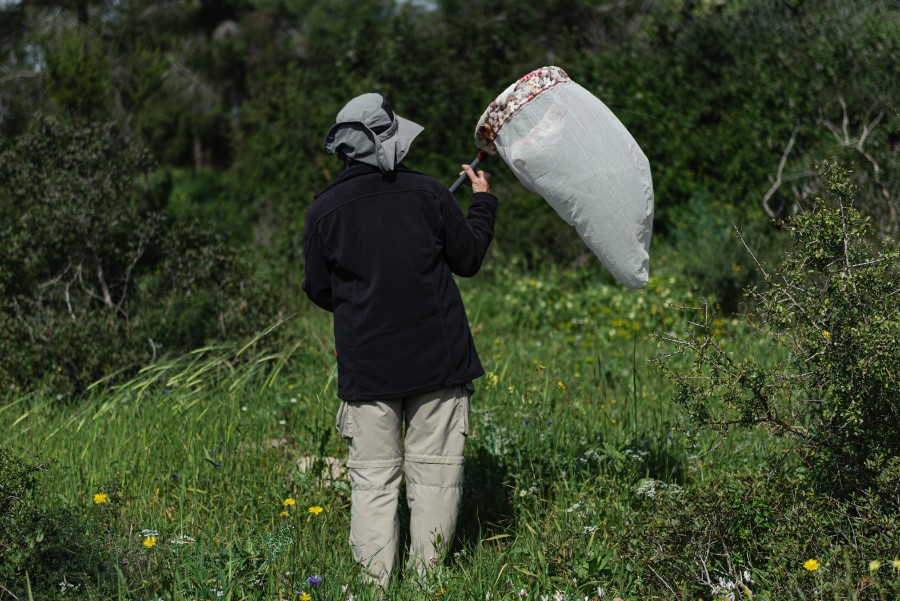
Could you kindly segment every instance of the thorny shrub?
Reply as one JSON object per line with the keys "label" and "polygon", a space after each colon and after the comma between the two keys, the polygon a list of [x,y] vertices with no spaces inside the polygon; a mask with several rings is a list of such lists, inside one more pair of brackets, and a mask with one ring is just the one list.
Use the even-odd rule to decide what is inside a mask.
{"label": "thorny shrub", "polygon": [[845,168],[828,161],[820,168],[828,183],[828,194],[786,223],[793,245],[774,270],[756,261],[765,283],[762,288],[747,291],[756,308],[748,318],[772,352],[767,356],[744,356],[732,346],[718,340],[711,328],[712,315],[707,307],[694,308],[697,317],[682,335],[664,334],[658,338],[675,350],[655,358],[677,387],[675,399],[701,427],[716,428],[726,433],[735,428],[763,427],[796,441],[796,449],[816,486],[842,498],[874,484],[891,459],[900,455],[900,354],[896,353],[900,345],[900,245],[888,239],[877,249],[867,236],[871,223],[852,206],[856,187],[850,184]]}

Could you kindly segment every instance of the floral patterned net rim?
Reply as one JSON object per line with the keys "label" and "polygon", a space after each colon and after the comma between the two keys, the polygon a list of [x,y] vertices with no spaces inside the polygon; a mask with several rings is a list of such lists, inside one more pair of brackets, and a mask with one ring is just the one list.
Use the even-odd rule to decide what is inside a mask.
{"label": "floral patterned net rim", "polygon": [[476,126],[475,137],[476,144],[479,149],[493,155],[498,154],[494,141],[504,123],[508,120],[523,106],[542,92],[558,84],[570,81],[569,77],[563,69],[553,66],[545,66],[530,73],[521,78],[501,94],[489,105]]}

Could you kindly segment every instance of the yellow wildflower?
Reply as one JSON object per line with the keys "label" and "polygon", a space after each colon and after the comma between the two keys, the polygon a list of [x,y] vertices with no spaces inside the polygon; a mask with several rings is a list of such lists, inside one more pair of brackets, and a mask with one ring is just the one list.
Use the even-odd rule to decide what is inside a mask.
{"label": "yellow wildflower", "polygon": [[299,596],[300,601],[310,601],[311,597],[310,593],[303,593]]}
{"label": "yellow wildflower", "polygon": [[311,513],[315,515],[319,515],[324,509],[323,507],[319,506],[313,506],[308,508],[309,513]]}
{"label": "yellow wildflower", "polygon": [[824,331],[822,332],[825,339],[830,339],[830,332],[826,330],[822,330]]}
{"label": "yellow wildflower", "polygon": [[289,514],[287,510],[281,511],[279,515],[282,517],[287,517]]}
{"label": "yellow wildflower", "polygon": [[95,504],[104,504],[109,502],[108,494],[104,493],[96,493],[93,498]]}
{"label": "yellow wildflower", "polygon": [[872,572],[876,571],[880,568],[881,564],[881,562],[880,561],[876,559],[869,562],[869,566],[868,567],[870,572]]}
{"label": "yellow wildflower", "polygon": [[562,381],[558,381],[558,383],[557,385],[560,390],[564,391],[566,390],[566,386],[565,385]]}
{"label": "yellow wildflower", "polygon": [[152,536],[145,538],[143,542],[143,546],[147,548],[151,548],[155,546],[157,542],[157,537],[153,536]]}
{"label": "yellow wildflower", "polygon": [[283,502],[283,506],[287,507],[294,506],[296,502],[293,498],[286,498]]}
{"label": "yellow wildflower", "polygon": [[895,558],[892,562],[892,567],[895,569],[900,570],[900,559]]}
{"label": "yellow wildflower", "polygon": [[818,570],[820,566],[819,562],[815,559],[809,559],[804,562],[803,567],[810,572]]}

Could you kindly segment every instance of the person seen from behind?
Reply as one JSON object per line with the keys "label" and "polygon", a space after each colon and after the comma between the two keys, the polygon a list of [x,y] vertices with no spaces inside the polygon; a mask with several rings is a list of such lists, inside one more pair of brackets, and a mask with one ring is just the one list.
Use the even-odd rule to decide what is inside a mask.
{"label": "person seen from behind", "polygon": [[484,375],[454,275],[471,278],[479,271],[493,237],[497,199],[490,191],[490,174],[462,165],[474,192],[465,216],[446,186],[433,178],[406,168],[402,162],[423,127],[396,114],[385,97],[371,93],[356,97],[344,106],[325,139],[324,150],[341,158],[346,166],[334,182],[316,196],[306,215],[303,237],[305,268],[303,289],[312,302],[333,314],[340,405],[336,426],[349,445],[347,465],[352,479],[350,544],[354,557],[369,578],[386,587],[398,561],[400,534],[398,511],[402,464],[406,480],[406,498],[410,513],[410,545],[405,566],[421,576],[440,561],[453,539],[462,496],[464,452],[473,380]]}

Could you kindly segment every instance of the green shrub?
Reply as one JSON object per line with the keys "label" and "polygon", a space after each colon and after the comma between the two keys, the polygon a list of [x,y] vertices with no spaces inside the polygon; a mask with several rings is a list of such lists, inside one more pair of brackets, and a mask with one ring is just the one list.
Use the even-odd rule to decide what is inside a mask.
{"label": "green shrub", "polygon": [[141,146],[127,143],[114,125],[77,126],[55,118],[41,118],[0,153],[0,376],[5,383],[30,388],[42,381],[62,391],[77,390],[117,369],[155,358],[159,353],[194,348],[210,338],[244,334],[259,328],[274,313],[247,261],[206,227],[176,221],[166,214],[167,192],[172,188],[165,182],[154,188],[148,176],[153,161]]}
{"label": "green shrub", "polygon": [[[634,509],[632,527],[640,536],[629,537],[625,557],[642,570],[644,580],[656,589],[669,587],[685,594],[684,598],[747,599],[895,599],[900,590],[900,572],[893,568],[900,528],[896,511],[883,506],[876,495],[863,495],[850,504],[807,490],[803,482],[788,479],[774,471],[750,474],[727,475],[688,491],[672,488],[639,493],[643,498]],[[874,571],[872,561],[883,564]]]}
{"label": "green shrub", "polygon": [[737,208],[732,205],[712,200],[704,189],[697,189],[687,204],[672,209],[667,241],[677,255],[675,262],[680,265],[686,281],[697,295],[713,299],[723,312],[733,314],[739,310],[744,290],[761,282],[761,275],[755,268],[752,259],[737,242],[738,222],[743,221],[749,225],[740,232],[743,236],[753,241],[758,248],[760,241],[766,241],[765,248],[773,248],[772,235],[764,219],[757,215],[743,220],[739,218]]}
{"label": "green shrub", "polygon": [[[720,343],[712,332],[709,307],[701,307],[694,326],[682,337],[663,335],[660,339],[677,347],[674,353],[657,359],[678,387],[675,398],[702,427],[714,427],[726,432],[734,428],[763,426],[794,440],[811,477],[818,486],[842,497],[874,484],[880,473],[900,452],[900,383],[895,375],[900,372],[900,326],[896,296],[900,281],[900,245],[888,239],[879,250],[867,239],[870,223],[852,206],[855,190],[843,168],[828,162],[823,167],[830,194],[789,221],[786,227],[793,245],[775,270],[759,264],[766,286],[748,292],[757,306],[749,320],[757,325],[762,342],[769,342],[770,356],[744,356]],[[678,363],[680,355],[691,362],[685,367]]]}
{"label": "green shrub", "polygon": [[29,585],[34,599],[52,599],[65,596],[72,597],[84,583],[102,589],[115,583],[115,574],[108,560],[107,551],[102,539],[96,538],[88,521],[70,508],[53,506],[52,502],[44,497],[41,475],[49,468],[35,458],[21,458],[4,446],[0,446],[0,592],[5,593],[0,598],[26,598]]}

